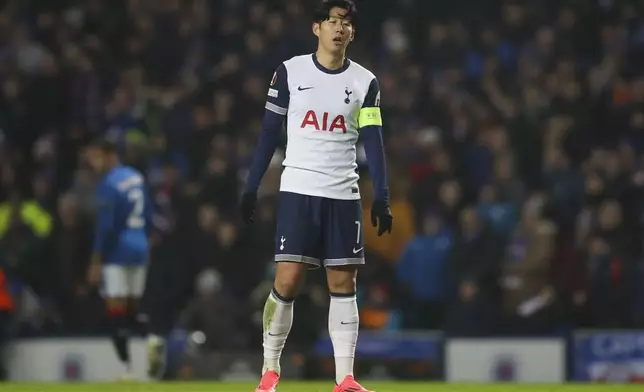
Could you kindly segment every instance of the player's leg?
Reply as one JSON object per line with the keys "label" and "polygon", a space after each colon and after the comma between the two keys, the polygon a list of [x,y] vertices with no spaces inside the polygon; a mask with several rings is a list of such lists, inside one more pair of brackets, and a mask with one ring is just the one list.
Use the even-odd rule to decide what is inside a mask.
{"label": "player's leg", "polygon": [[141,312],[141,302],[145,289],[147,273],[147,269],[145,265],[128,266],[128,309],[130,320],[131,331],[139,335],[144,336],[148,334],[148,315]]}
{"label": "player's leg", "polygon": [[327,200],[324,233],[325,252],[324,263],[327,274],[327,281],[330,294],[329,322],[328,327],[334,350],[336,370],[336,387],[335,391],[342,392],[346,390],[365,391],[353,378],[355,351],[358,337],[359,323],[359,316],[356,295],[357,285],[356,281],[358,267],[364,263],[364,257],[362,227],[362,208],[359,200]]}
{"label": "player's leg", "polygon": [[275,275],[274,287],[266,301],[263,316],[263,336],[264,360],[263,373],[270,371],[275,371],[278,375],[280,372],[280,360],[282,352],[293,322],[293,310],[295,298],[304,279],[307,267],[305,264],[292,262],[278,262]]}
{"label": "player's leg", "polygon": [[120,361],[124,366],[126,374],[130,372],[131,368],[128,340],[130,322],[130,318],[128,312],[128,279],[126,267],[119,265],[110,264],[103,267],[103,295],[110,325],[112,340],[117,356]]}
{"label": "player's leg", "polygon": [[163,379],[165,375],[167,356],[167,347],[166,338],[174,327],[176,319],[185,306],[191,296],[193,282],[196,272],[192,264],[181,263],[180,255],[175,254],[174,250],[167,249],[166,243],[154,251],[150,257],[155,261],[148,264],[146,271],[145,288],[141,303],[142,310],[148,316],[147,333],[147,356],[148,376],[153,379]]}
{"label": "player's leg", "polygon": [[292,193],[284,192],[280,194],[275,244],[275,260],[277,264],[274,286],[265,304],[263,318],[263,334],[264,362],[262,379],[256,391],[267,392],[274,391],[279,379],[281,355],[293,322],[293,311],[294,301],[304,280],[307,269],[312,266],[319,267],[320,239],[319,224],[316,229],[315,213],[319,213],[320,199]]}
{"label": "player's leg", "polygon": [[130,319],[131,333],[141,336],[147,336],[148,373],[150,377],[157,378],[163,373],[165,365],[165,340],[160,336],[149,334],[149,316],[141,311],[141,303],[145,290],[147,278],[147,266],[143,264],[128,267],[128,308]]}
{"label": "player's leg", "polygon": [[[166,359],[167,354],[165,337],[171,328],[171,320],[174,319],[174,309],[168,308],[163,310],[157,309],[158,305],[157,304],[152,308],[148,305],[146,313],[139,313],[137,324],[141,335],[146,336],[147,372],[148,376],[153,379],[159,380],[163,378],[166,368]],[[171,306],[167,301],[161,300],[164,305]],[[166,293],[158,293],[165,298],[168,298]],[[154,298],[155,301],[159,298]],[[140,304],[139,309],[142,309]]]}
{"label": "player's leg", "polygon": [[339,385],[347,376],[353,376],[354,359],[359,327],[359,317],[356,296],[356,285],[357,267],[352,265],[346,266],[333,266],[327,267],[327,279],[330,295],[330,301],[328,323],[329,333],[333,344],[336,369],[336,381]]}

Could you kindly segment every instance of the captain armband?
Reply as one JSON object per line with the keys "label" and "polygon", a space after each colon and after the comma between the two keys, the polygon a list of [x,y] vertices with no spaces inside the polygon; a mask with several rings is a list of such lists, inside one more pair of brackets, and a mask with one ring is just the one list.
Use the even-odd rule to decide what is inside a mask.
{"label": "captain armband", "polygon": [[379,107],[366,107],[361,109],[359,113],[358,121],[359,129],[367,126],[382,126],[382,121],[381,112]]}

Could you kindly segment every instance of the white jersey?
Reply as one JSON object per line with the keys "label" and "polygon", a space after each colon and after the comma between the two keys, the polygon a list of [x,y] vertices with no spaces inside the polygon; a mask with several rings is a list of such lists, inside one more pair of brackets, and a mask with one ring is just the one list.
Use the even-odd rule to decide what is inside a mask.
{"label": "white jersey", "polygon": [[377,81],[373,73],[356,63],[347,60],[341,69],[330,71],[320,65],[314,55],[309,54],[292,58],[284,62],[275,73],[268,94],[267,109],[286,116],[287,144],[280,190],[306,195],[348,200],[359,199],[356,147],[360,128],[367,125],[381,125],[379,107],[380,95]]}

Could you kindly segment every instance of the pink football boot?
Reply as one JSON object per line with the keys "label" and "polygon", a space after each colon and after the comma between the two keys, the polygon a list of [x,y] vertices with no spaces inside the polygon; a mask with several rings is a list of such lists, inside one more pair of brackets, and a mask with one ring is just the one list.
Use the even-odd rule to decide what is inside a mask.
{"label": "pink football boot", "polygon": [[263,375],[259,384],[255,391],[256,392],[275,392],[279,381],[279,375],[276,371],[269,370]]}
{"label": "pink football boot", "polygon": [[356,382],[353,376],[346,376],[342,383],[338,385],[334,388],[333,392],[373,392],[375,391],[370,391],[366,389]]}

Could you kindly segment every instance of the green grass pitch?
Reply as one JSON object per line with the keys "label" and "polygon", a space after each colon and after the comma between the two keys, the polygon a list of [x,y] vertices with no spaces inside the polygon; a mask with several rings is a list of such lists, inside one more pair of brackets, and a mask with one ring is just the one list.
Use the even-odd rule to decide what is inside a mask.
{"label": "green grass pitch", "polygon": [[[201,382],[199,383],[82,383],[74,384],[52,383],[16,383],[0,384],[0,391],[7,392],[151,392],[254,392],[255,384],[245,383],[233,383]],[[381,382],[365,382],[365,387],[370,388],[378,392],[599,392],[642,391],[642,385],[607,385],[567,384],[563,385],[547,384],[453,384],[433,383]],[[277,392],[331,392],[333,385],[329,382],[292,382],[284,381],[279,387]]]}

